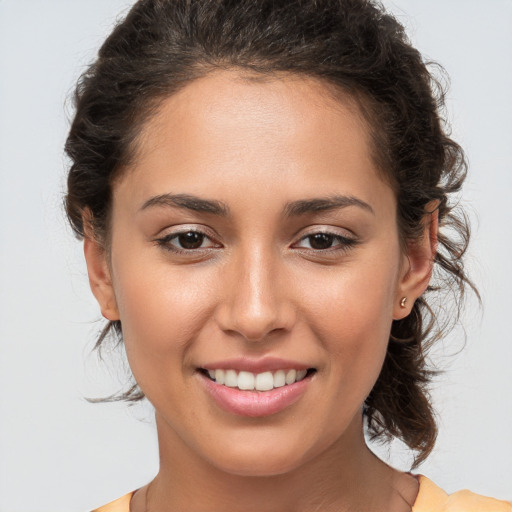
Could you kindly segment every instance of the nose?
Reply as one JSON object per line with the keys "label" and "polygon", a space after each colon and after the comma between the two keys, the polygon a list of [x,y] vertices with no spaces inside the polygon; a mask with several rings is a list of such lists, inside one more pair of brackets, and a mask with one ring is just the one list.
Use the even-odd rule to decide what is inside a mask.
{"label": "nose", "polygon": [[289,288],[286,283],[286,272],[279,268],[279,263],[272,256],[259,251],[252,250],[233,258],[225,271],[224,279],[225,287],[222,300],[217,309],[217,323],[222,330],[229,333],[236,333],[248,341],[263,341],[276,334],[290,331],[295,321],[295,312],[289,296]]}

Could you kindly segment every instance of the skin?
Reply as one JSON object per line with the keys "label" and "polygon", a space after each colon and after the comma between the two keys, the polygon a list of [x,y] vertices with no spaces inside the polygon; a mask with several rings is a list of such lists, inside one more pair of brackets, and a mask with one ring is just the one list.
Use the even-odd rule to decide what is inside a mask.
{"label": "skin", "polygon": [[[424,238],[401,249],[397,228],[395,196],[372,161],[367,127],[353,101],[333,97],[325,85],[307,78],[257,79],[234,71],[221,71],[197,80],[163,102],[158,114],[145,124],[136,161],[114,184],[110,252],[106,253],[91,232],[84,242],[91,286],[106,319],[121,320],[128,358],[136,380],[156,410],[161,466],[155,481],[134,495],[131,511],[155,510],[306,511],[409,511],[419,488],[415,478],[386,466],[369,451],[364,441],[361,408],[382,368],[392,321],[404,317],[428,284],[435,247],[436,222],[426,217]],[[204,390],[198,368],[210,362],[241,356],[259,358],[269,355],[298,361],[316,369],[301,399],[278,414],[250,419],[221,410]],[[224,215],[181,207],[153,198],[167,194],[180,194],[223,203]],[[290,203],[334,196],[352,198],[351,205],[290,215]],[[200,249],[180,249],[179,233],[204,232]],[[332,233],[326,247],[312,246],[314,233]],[[405,309],[399,305],[403,296],[408,297]]]}

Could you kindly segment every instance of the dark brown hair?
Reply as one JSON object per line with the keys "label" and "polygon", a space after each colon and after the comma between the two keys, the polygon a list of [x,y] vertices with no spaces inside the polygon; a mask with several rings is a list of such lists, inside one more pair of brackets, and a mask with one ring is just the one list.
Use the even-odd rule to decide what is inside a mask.
{"label": "dark brown hair", "polygon": [[[382,438],[399,437],[417,453],[416,463],[422,461],[433,448],[437,430],[426,387],[433,374],[426,361],[427,348],[440,336],[443,326],[433,308],[436,293],[449,291],[455,294],[455,317],[460,310],[465,284],[472,286],[464,271],[462,260],[469,238],[469,231],[464,214],[454,212],[452,194],[459,192],[466,173],[466,162],[462,150],[449,136],[441,116],[444,105],[444,89],[429,70],[440,68],[425,63],[418,51],[411,46],[401,25],[376,2],[368,0],[139,0],[101,47],[98,58],[80,78],[75,95],[76,112],[65,148],[72,162],[68,177],[67,212],[71,224],[78,237],[84,237],[83,213],[88,208],[93,234],[108,248],[108,226],[113,180],[133,159],[142,125],[156,112],[161,101],[198,77],[219,69],[237,68],[267,75],[287,73],[319,79],[357,100],[370,126],[375,161],[395,191],[398,205],[398,230],[403,243],[412,243],[420,237],[427,205],[437,204],[440,220],[439,247],[435,259],[433,284],[415,303],[410,316],[393,323],[387,355],[382,371],[363,408],[370,436]],[[140,389],[135,385],[117,397],[133,401],[144,397]],[[113,328],[122,340],[120,321],[106,325],[96,346],[101,344]]]}

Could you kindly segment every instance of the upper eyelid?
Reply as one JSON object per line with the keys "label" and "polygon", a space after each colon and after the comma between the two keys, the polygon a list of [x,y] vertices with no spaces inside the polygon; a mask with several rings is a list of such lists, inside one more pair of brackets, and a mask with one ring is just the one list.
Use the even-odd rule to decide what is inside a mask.
{"label": "upper eyelid", "polygon": [[169,226],[161,230],[160,233],[154,237],[158,239],[161,238],[165,238],[179,235],[184,233],[191,232],[196,232],[213,239],[219,239],[218,235],[212,230],[204,226],[192,225],[184,225],[180,224],[175,226]]}
{"label": "upper eyelid", "polygon": [[340,239],[345,240],[356,241],[356,239],[352,237],[347,236],[337,233],[330,232],[326,231],[316,231],[318,232],[313,232],[302,236],[297,240],[299,241],[312,237],[318,234],[330,236],[335,239],[340,240]]}
{"label": "upper eyelid", "polygon": [[[324,232],[321,232],[321,234],[325,234],[333,237],[334,240],[339,242],[339,245],[345,247],[357,245],[359,242],[357,239],[348,237],[342,235]],[[291,245],[295,245],[301,242],[318,233],[314,233],[300,237],[297,241]],[[315,250],[320,252],[320,249]],[[334,246],[329,249],[334,248]]]}
{"label": "upper eyelid", "polygon": [[346,228],[337,227],[331,226],[310,226],[310,227],[299,230],[296,234],[294,238],[298,240],[320,233],[330,235],[337,237],[341,237],[346,239],[357,240],[358,237],[350,230]]}
{"label": "upper eyelid", "polygon": [[[318,254],[325,254],[343,251],[346,251],[360,244],[361,242],[360,238],[352,231],[346,228],[330,226],[318,226],[310,226],[304,230],[299,231],[294,238],[291,247],[297,246],[296,249],[306,251],[313,251]],[[337,244],[325,249],[312,249],[305,247],[298,247],[299,243],[317,234],[325,234],[333,237]]]}
{"label": "upper eyelid", "polygon": [[[169,226],[161,230],[160,233],[153,237],[154,240],[174,237],[187,232],[196,232],[205,236],[215,243],[220,243],[220,236],[213,230],[207,226],[194,224],[180,224],[173,226]],[[333,236],[339,239],[340,238],[357,242],[358,238],[350,229],[331,226],[310,226],[300,230],[293,235],[293,240],[292,244],[319,233]]]}
{"label": "upper eyelid", "polygon": [[[160,233],[153,237],[153,242],[160,246],[165,247],[175,253],[188,253],[190,254],[203,252],[221,248],[223,244],[219,241],[219,237],[214,234],[216,233],[211,234],[209,229],[195,225],[179,225],[174,227],[178,228],[173,230],[171,226],[160,231]],[[208,247],[199,247],[195,249],[190,249],[175,247],[173,242],[182,234],[188,233],[189,232],[194,232],[200,234],[210,241],[212,246]]]}

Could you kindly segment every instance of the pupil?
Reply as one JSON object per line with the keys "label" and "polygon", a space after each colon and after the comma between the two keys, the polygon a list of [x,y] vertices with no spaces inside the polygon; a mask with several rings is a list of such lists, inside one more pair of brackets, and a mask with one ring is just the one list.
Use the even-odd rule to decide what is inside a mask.
{"label": "pupil", "polygon": [[326,249],[331,247],[333,242],[333,236],[328,234],[319,233],[314,235],[310,236],[310,244],[313,249]]}
{"label": "pupil", "polygon": [[200,233],[194,232],[188,232],[179,235],[178,239],[181,246],[186,249],[194,249],[198,248],[202,245],[204,236]]}

